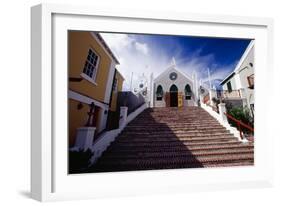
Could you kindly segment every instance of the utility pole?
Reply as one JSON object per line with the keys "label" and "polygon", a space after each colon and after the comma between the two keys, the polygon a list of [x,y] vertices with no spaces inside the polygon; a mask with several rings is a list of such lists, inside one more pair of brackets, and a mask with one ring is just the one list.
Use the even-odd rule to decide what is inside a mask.
{"label": "utility pole", "polygon": [[132,93],[132,85],[133,75],[133,71],[131,75],[130,86],[130,90]]}
{"label": "utility pole", "polygon": [[211,82],[210,71],[208,67],[208,73],[209,87],[210,91],[212,89]]}

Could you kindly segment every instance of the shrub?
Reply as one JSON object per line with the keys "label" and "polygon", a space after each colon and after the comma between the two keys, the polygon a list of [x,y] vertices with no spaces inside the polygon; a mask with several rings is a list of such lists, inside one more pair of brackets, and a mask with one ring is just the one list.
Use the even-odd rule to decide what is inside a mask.
{"label": "shrub", "polygon": [[[248,125],[252,127],[254,126],[253,118],[251,117],[249,109],[246,107],[238,106],[240,107],[232,107],[228,110],[228,114],[229,114],[235,118],[235,119],[239,120]],[[233,126],[237,126],[237,124],[233,121],[230,119],[228,119],[229,123]],[[243,132],[247,132],[248,130],[242,127]]]}
{"label": "shrub", "polygon": [[76,173],[80,173],[82,172],[90,166],[90,161],[93,154],[91,150],[89,149],[85,151],[81,149],[78,151],[69,151],[69,173],[73,174]]}

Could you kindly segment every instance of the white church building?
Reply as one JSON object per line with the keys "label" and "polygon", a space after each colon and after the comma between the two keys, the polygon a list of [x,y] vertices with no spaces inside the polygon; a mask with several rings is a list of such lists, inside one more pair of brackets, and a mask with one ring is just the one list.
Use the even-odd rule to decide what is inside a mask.
{"label": "white church building", "polygon": [[191,76],[188,75],[177,69],[176,64],[174,58],[171,65],[157,77],[154,80],[152,76],[151,79],[151,94],[150,99],[151,97],[150,107],[175,107],[192,106],[196,106],[198,102],[198,81],[195,73]]}

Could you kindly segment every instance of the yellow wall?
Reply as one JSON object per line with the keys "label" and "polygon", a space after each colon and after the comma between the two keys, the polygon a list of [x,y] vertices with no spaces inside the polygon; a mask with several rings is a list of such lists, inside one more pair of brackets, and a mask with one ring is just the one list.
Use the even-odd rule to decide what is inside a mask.
{"label": "yellow wall", "polygon": [[120,73],[119,74],[118,70],[116,70],[115,78],[119,79],[117,81],[117,91],[113,91],[112,96],[110,108],[110,111],[116,111],[117,107],[117,102],[118,92],[122,91],[122,88],[124,80]]}
{"label": "yellow wall", "polygon": [[89,48],[92,48],[97,54],[100,58],[96,77],[96,81],[97,85],[94,84],[84,79],[79,82],[69,82],[69,88],[71,90],[90,97],[98,101],[104,102],[107,81],[110,68],[111,64],[111,59],[103,49],[93,37],[90,32],[71,31],[68,35],[69,41],[69,58],[68,56],[69,62],[69,78],[80,78],[80,75],[83,71],[84,66],[88,53]]}
{"label": "yellow wall", "polygon": [[[101,46],[91,34],[90,32],[72,31],[68,33],[68,46],[69,51],[68,55],[68,66],[69,78],[82,78],[82,81],[77,82],[69,81],[69,89],[85,96],[87,96],[97,101],[104,102],[105,95],[107,82],[112,60],[111,59]],[[72,146],[74,145],[76,136],[77,128],[82,127],[85,125],[88,117],[89,105],[82,103],[83,107],[81,110],[77,108],[79,101],[69,99],[69,145]],[[88,53],[90,47],[99,57],[99,61],[98,68],[96,76],[96,85],[88,81],[79,75],[84,72],[83,71],[84,66]],[[95,108],[97,121],[96,127],[99,128],[100,120],[101,117],[98,108]]]}
{"label": "yellow wall", "polygon": [[[74,145],[76,136],[76,129],[80,127],[82,127],[86,124],[88,117],[87,112],[89,112],[90,108],[88,104],[81,103],[83,105],[81,109],[78,109],[78,107],[79,101],[69,99],[68,109],[69,111],[69,123],[68,121],[69,127],[69,145],[72,146]],[[100,114],[97,111],[98,115]],[[98,116],[97,118],[99,118]],[[98,124],[97,126],[99,126]]]}

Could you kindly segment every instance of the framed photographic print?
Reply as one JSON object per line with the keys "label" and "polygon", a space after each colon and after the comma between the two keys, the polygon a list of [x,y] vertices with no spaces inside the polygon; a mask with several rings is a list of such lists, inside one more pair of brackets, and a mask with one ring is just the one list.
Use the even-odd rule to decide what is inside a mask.
{"label": "framed photographic print", "polygon": [[265,96],[272,92],[270,78],[273,74],[272,59],[272,20],[266,18],[238,17],[176,13],[155,13],[144,11],[116,11],[108,9],[46,4],[31,8],[32,37],[32,173],[31,192],[33,198],[42,201],[119,196],[124,195],[190,191],[202,191],[257,187],[267,187],[272,185],[272,148],[273,134],[270,130],[268,105]]}

